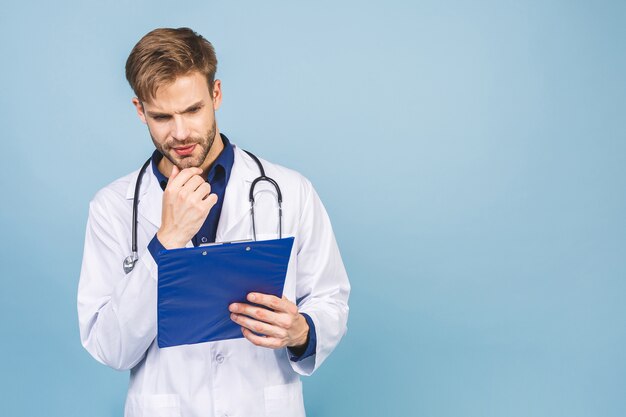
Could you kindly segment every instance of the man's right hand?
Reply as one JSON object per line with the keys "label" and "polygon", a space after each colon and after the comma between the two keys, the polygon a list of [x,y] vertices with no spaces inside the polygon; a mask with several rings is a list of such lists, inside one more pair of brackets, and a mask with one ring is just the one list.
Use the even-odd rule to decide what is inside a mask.
{"label": "man's right hand", "polygon": [[199,167],[186,168],[181,171],[174,166],[163,195],[161,227],[157,233],[157,238],[166,249],[183,248],[191,238],[197,233],[207,217],[210,210],[217,202],[217,194],[211,194],[210,184],[201,177],[202,171]]}

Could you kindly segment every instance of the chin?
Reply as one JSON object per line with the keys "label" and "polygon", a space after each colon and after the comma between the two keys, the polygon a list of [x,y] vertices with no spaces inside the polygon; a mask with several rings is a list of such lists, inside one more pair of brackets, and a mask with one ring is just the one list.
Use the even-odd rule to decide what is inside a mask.
{"label": "chin", "polygon": [[181,170],[188,168],[197,167],[201,167],[204,162],[206,156],[203,149],[199,146],[197,147],[201,149],[196,149],[194,153],[190,155],[185,156],[181,156],[177,155],[173,149],[168,150],[166,155],[170,162],[177,166]]}
{"label": "chin", "polygon": [[200,167],[200,164],[195,161],[191,161],[183,160],[181,161],[177,161],[176,165],[179,169],[180,170],[188,168],[196,167]]}

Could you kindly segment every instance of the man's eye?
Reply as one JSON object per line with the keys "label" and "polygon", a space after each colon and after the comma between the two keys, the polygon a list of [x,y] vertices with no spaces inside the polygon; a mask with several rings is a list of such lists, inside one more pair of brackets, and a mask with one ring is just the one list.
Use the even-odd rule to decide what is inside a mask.
{"label": "man's eye", "polygon": [[195,107],[190,109],[187,111],[190,113],[197,113],[200,109],[200,107]]}
{"label": "man's eye", "polygon": [[168,119],[168,116],[154,116],[153,119],[159,121],[163,121]]}

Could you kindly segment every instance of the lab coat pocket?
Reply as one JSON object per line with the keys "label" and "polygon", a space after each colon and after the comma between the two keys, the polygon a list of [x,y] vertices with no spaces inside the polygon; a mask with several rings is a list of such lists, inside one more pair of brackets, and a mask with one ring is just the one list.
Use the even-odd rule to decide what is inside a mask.
{"label": "lab coat pocket", "polygon": [[270,386],[265,388],[264,392],[265,398],[265,408],[267,416],[278,417],[305,417],[301,380],[289,384]]}
{"label": "lab coat pocket", "polygon": [[180,402],[180,397],[176,394],[154,394],[150,395],[129,395],[127,400],[125,417],[181,417]]}

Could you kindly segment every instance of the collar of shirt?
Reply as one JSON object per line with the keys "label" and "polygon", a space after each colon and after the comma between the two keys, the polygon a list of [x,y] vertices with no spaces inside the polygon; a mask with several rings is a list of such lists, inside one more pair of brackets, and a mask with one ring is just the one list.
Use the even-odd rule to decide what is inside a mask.
{"label": "collar of shirt", "polygon": [[[224,179],[224,184],[227,184],[229,179],[234,161],[234,152],[233,147],[226,136],[220,133],[221,139],[224,145],[224,148],[210,167],[207,177],[207,181],[213,185],[214,182],[218,180]],[[162,189],[165,190],[168,180],[169,179],[158,170],[158,165],[163,157],[159,150],[155,150],[152,155],[151,167],[153,172],[157,179]]]}

